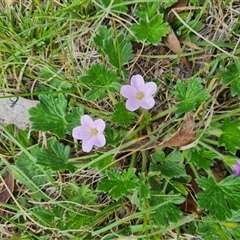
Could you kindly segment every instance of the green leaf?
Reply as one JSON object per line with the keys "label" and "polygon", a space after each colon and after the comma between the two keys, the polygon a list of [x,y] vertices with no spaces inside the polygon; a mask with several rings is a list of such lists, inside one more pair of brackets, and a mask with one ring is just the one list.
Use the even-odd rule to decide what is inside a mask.
{"label": "green leaf", "polygon": [[205,240],[214,240],[223,239],[227,240],[232,239],[240,239],[240,235],[239,212],[237,213],[232,213],[236,215],[237,219],[228,219],[228,220],[224,222],[220,222],[211,216],[203,217],[199,223],[198,229],[201,234],[202,239]]}
{"label": "green leaf", "polygon": [[119,126],[127,127],[131,124],[134,117],[133,113],[132,113],[126,109],[125,104],[122,102],[115,104],[115,111],[112,116],[111,120]]}
{"label": "green leaf", "polygon": [[132,51],[132,47],[131,43],[129,43],[127,39],[124,35],[123,33],[120,33],[115,41],[111,38],[106,39],[104,42],[104,53],[108,56],[109,62],[111,65],[119,69],[121,69],[123,65],[133,58]]}
{"label": "green leaf", "polygon": [[140,5],[138,9],[137,10],[136,9],[135,16],[139,17],[139,18],[144,20],[151,19],[156,16],[156,13],[159,8],[159,2],[149,2],[145,5]]}
{"label": "green leaf", "polygon": [[110,92],[120,91],[120,88],[123,86],[118,82],[112,82],[110,86],[109,87]]}
{"label": "green leaf", "polygon": [[186,82],[188,83],[179,80],[177,81],[176,90],[176,98],[181,102],[175,105],[177,109],[176,114],[177,116],[195,109],[197,105],[201,104],[202,103],[208,99],[210,95],[208,93],[203,87],[201,83],[201,79],[199,78],[192,77]]}
{"label": "green leaf", "polygon": [[108,145],[114,147],[123,140],[126,135],[127,131],[123,129],[120,131],[117,130],[113,128],[107,124],[104,132],[105,132],[106,141],[106,145]]}
{"label": "green leaf", "polygon": [[85,95],[84,96],[85,99],[91,101],[92,101],[98,98],[99,100],[103,100],[105,96],[106,89],[102,88],[94,88],[94,89],[87,91]]}
{"label": "green leaf", "polygon": [[226,71],[222,76],[223,80],[223,84],[228,85],[226,84],[231,84],[231,95],[234,96],[238,95],[239,100],[240,98],[240,72],[236,64],[234,63],[228,66]]}
{"label": "green leaf", "polygon": [[39,74],[39,79],[41,79],[43,81],[47,81],[48,85],[49,85],[55,89],[62,89],[60,90],[68,89],[72,87],[72,84],[68,82],[67,83],[66,76],[63,72],[60,72],[58,68],[51,66],[50,68],[49,65],[47,69],[43,68],[42,68],[40,73]]}
{"label": "green leaf", "polygon": [[[29,135],[28,131],[20,129],[19,128],[16,135],[16,129],[15,125],[11,124],[8,125],[4,127],[6,128],[6,129],[9,133],[10,134],[24,147],[27,148],[33,145],[34,140],[33,139],[29,137]],[[1,137],[0,139],[2,140],[3,138]]]}
{"label": "green leaf", "polygon": [[122,13],[126,13],[128,9],[127,6],[122,5],[120,6],[114,6],[125,2],[123,1],[125,0],[113,0],[115,1],[107,0],[101,0],[106,8],[108,8],[111,2],[112,6],[111,4],[111,10],[115,10]]}
{"label": "green leaf", "polygon": [[[188,190],[186,188],[186,184],[183,184],[181,183],[179,178],[176,178],[177,181],[171,180],[169,181],[170,185],[169,187],[168,185],[168,190],[169,188],[172,189],[175,193],[177,190],[177,192],[182,194],[186,196],[187,196],[188,192]],[[192,178],[188,175],[184,178],[190,178],[190,179]]]}
{"label": "green leaf", "polygon": [[92,168],[97,168],[101,173],[102,174],[106,173],[106,169],[107,170],[111,169],[116,168],[116,163],[114,163],[115,160],[112,155],[108,155],[110,156],[107,156],[103,158],[101,158],[101,160],[91,165]]}
{"label": "green leaf", "polygon": [[53,94],[49,95],[41,95],[39,96],[40,104],[37,104],[37,106],[29,109],[30,120],[32,124],[31,130],[48,131],[52,131],[54,130],[56,135],[60,138],[64,137],[66,124],[65,119],[67,105],[67,101],[64,96],[63,94],[58,94],[56,98]]}
{"label": "green leaf", "polygon": [[[100,26],[98,30],[98,35],[97,33],[94,37],[94,43],[101,49],[99,50],[103,50],[104,48],[104,40],[110,37],[113,38],[114,36],[114,32],[113,28],[109,28],[109,29],[105,26]],[[102,53],[104,53],[103,51]]]}
{"label": "green leaf", "polygon": [[105,192],[107,192],[109,196],[116,200],[118,200],[120,197],[125,196],[131,193],[132,193],[135,188],[138,181],[138,179],[135,174],[136,169],[132,168],[127,169],[129,170],[124,170],[122,174],[117,172],[107,171],[107,173],[108,179],[104,178],[101,179],[99,185],[98,184],[97,190]]}
{"label": "green leaf", "polygon": [[80,124],[80,119],[82,115],[83,117],[84,113],[84,112],[82,108],[73,108],[71,112],[70,112],[66,115],[65,119],[67,123],[66,128],[66,132],[69,134],[71,134],[74,127],[81,125]]}
{"label": "green leaf", "polygon": [[215,153],[207,150],[203,148],[200,149],[192,148],[189,153],[188,160],[189,158],[191,162],[193,162],[198,165],[199,168],[202,168],[207,171],[208,169],[209,171],[210,167],[212,164],[213,159],[218,157]]}
{"label": "green leaf", "polygon": [[150,185],[146,182],[146,178],[144,173],[141,173],[137,176],[139,177],[139,181],[132,196],[131,201],[134,204],[141,210],[144,209],[145,205],[146,199],[150,198]]}
{"label": "green leaf", "polygon": [[150,186],[147,182],[146,184],[146,178],[144,173],[141,173],[138,175],[139,179],[139,184],[138,182],[139,195],[141,199],[146,199],[150,197]]}
{"label": "green leaf", "polygon": [[149,174],[150,175],[149,178],[149,184],[151,188],[152,191],[159,191],[159,192],[161,191],[163,187],[163,183],[159,177],[158,175],[154,174],[151,173],[151,175]]}
{"label": "green leaf", "polygon": [[167,24],[163,22],[163,15],[161,14],[157,14],[151,19],[150,20],[146,20],[140,19],[139,24],[133,24],[130,29],[134,34],[135,37],[138,42],[146,42],[150,44],[156,45],[161,41],[162,37],[166,36],[169,31],[169,28]]}
{"label": "green leaf", "polygon": [[85,226],[92,226],[94,223],[94,216],[91,215],[93,215],[92,212],[89,211],[87,214],[81,213],[77,213],[77,210],[76,213],[68,210],[68,214],[66,216],[66,224],[63,225],[63,220],[62,219],[59,219],[59,225],[63,227],[59,229],[62,229],[66,231],[67,231],[70,229],[74,229],[79,230],[79,229],[84,227]]}
{"label": "green leaf", "polygon": [[98,34],[94,37],[94,41],[96,45],[100,48],[100,52],[104,53],[108,58],[110,64],[118,69],[122,69],[122,66],[130,60],[133,59],[132,50],[132,46],[131,44],[124,35],[125,34],[121,33],[115,38],[114,37],[114,32],[112,28],[107,29],[105,26],[101,26],[100,25]]}
{"label": "green leaf", "polygon": [[76,167],[70,163],[68,163],[68,161],[70,154],[71,150],[70,146],[65,146],[57,141],[56,141],[51,145],[51,149],[39,149],[41,150],[37,152],[33,155],[37,158],[36,163],[41,164],[39,165],[45,166],[53,170],[53,171],[66,170],[73,172],[76,170]]}
{"label": "green leaf", "polygon": [[161,0],[161,4],[163,5],[164,9],[166,9],[172,6],[179,1],[177,0]]}
{"label": "green leaf", "polygon": [[213,221],[209,221],[209,219],[207,218],[203,218],[203,222],[201,221],[199,225],[198,229],[201,234],[201,239],[206,240],[216,240],[220,239],[227,240],[231,239],[228,233],[223,232],[223,228],[222,230],[221,225],[219,222],[215,221],[215,219],[210,219]]}
{"label": "green leaf", "polygon": [[[44,184],[48,183],[48,178],[47,180],[44,176],[43,178],[43,170],[40,166],[36,165],[36,162],[32,162],[26,154],[22,153],[13,160],[15,160],[15,164],[19,170],[20,169],[35,185],[40,186],[44,185]],[[37,145],[35,145],[28,151],[33,155],[35,155],[37,153],[41,150],[41,147]],[[48,170],[48,174],[50,174],[50,170]],[[50,140],[47,141],[51,141],[51,138]]]}
{"label": "green leaf", "polygon": [[159,172],[164,176],[170,178],[175,177],[186,176],[185,167],[183,163],[181,163],[182,159],[181,154],[180,152],[175,150],[176,151],[174,151],[166,157],[165,156],[164,152],[158,153],[160,152],[156,152],[151,155],[152,160],[153,160],[150,166],[150,170],[154,172]]}
{"label": "green leaf", "polygon": [[235,178],[232,176],[230,176],[217,183],[212,177],[198,179],[196,180],[199,185],[203,190],[203,191],[197,194],[199,208],[203,210],[208,211],[211,216],[213,216],[220,221],[224,221],[228,218],[232,218],[232,210],[237,212],[240,208],[240,197],[239,193],[240,189],[240,178]]}
{"label": "green leaf", "polygon": [[159,194],[159,192],[154,193],[156,194],[152,194],[150,202],[151,206],[154,206],[160,203],[166,202],[170,200],[172,200],[170,202],[163,205],[157,209],[155,211],[151,216],[153,220],[154,223],[161,227],[165,227],[171,224],[172,223],[176,223],[180,220],[182,213],[173,203],[175,203],[179,204],[183,202],[184,202],[184,198],[179,195],[174,195],[170,193],[167,195],[163,193]]}
{"label": "green leaf", "polygon": [[222,133],[219,138],[219,143],[220,145],[224,145],[232,154],[235,154],[236,153],[236,149],[239,149],[240,147],[240,137],[239,139],[240,133],[240,120],[238,119],[234,121],[230,121],[232,120],[229,117],[224,120],[224,121],[221,128],[222,132]]}
{"label": "green leaf", "polygon": [[105,26],[100,26],[98,30],[98,34],[95,35],[94,39],[94,43],[100,48],[100,52],[104,53],[103,49],[105,48],[104,44],[104,40],[108,38],[113,38],[114,36],[114,32],[113,28],[109,28],[109,29]]}
{"label": "green leaf", "polygon": [[104,97],[106,92],[108,91],[113,94],[114,94],[116,90],[119,90],[121,86],[118,82],[119,81],[119,77],[117,75],[116,71],[106,69],[104,64],[99,64],[93,63],[87,73],[87,75],[83,76],[80,77],[80,81],[88,86],[92,90],[87,91],[84,97],[87,100],[94,100],[97,98],[102,101]]}
{"label": "green leaf", "polygon": [[71,194],[69,194],[69,191],[66,197],[67,197],[68,201],[71,201],[79,203],[77,204],[88,205],[93,205],[97,204],[97,201],[98,197],[94,189],[93,191],[88,185],[82,184],[81,184],[80,188],[78,185],[80,184],[73,182],[72,181],[70,185],[69,183],[67,190],[69,190]]}
{"label": "green leaf", "polygon": [[48,226],[53,224],[54,217],[55,217],[53,212],[50,209],[50,211],[44,208],[44,207],[39,206],[37,207],[36,207],[32,209],[31,208],[31,213],[38,221],[45,226]]}

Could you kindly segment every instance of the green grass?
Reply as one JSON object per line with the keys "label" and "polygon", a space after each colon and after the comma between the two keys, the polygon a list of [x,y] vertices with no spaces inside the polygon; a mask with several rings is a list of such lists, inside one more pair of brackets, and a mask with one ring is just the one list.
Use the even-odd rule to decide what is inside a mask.
{"label": "green grass", "polygon": [[[240,235],[239,215],[238,211],[239,177],[232,178],[235,161],[239,158],[240,143],[238,139],[239,129],[240,65],[239,60],[239,1],[204,1],[190,0],[183,12],[178,12],[171,26],[181,41],[182,52],[175,54],[166,47],[164,31],[168,30],[167,16],[169,8],[164,6],[178,1],[165,1],[158,7],[159,1],[112,1],[91,0],[73,1],[35,1],[5,2],[0,2],[0,93],[6,93],[31,100],[42,100],[36,109],[29,111],[32,123],[32,129],[19,129],[11,124],[0,124],[0,173],[2,186],[8,170],[13,174],[15,182],[14,190],[7,202],[2,202],[0,192],[0,207],[4,209],[0,219],[0,239],[7,239],[159,239],[237,239]],[[131,113],[117,104],[126,102],[120,94],[120,86],[129,83],[130,76],[141,73],[145,80],[157,82],[158,91],[155,97],[156,104],[150,111],[142,110]],[[90,114],[94,119],[101,118],[106,122],[105,133],[108,145],[99,149],[94,148],[88,155],[81,150],[81,141],[77,142],[71,135],[72,129],[80,124],[80,117],[84,114]],[[156,146],[174,134],[182,124],[185,112],[193,111],[196,124],[196,144],[182,151],[177,147],[160,148]],[[190,191],[196,209],[179,207]],[[149,28],[147,39],[138,41],[146,36],[131,25],[142,21],[142,26]],[[200,100],[193,96],[194,89],[187,82],[199,84]],[[180,57],[186,57],[193,71],[191,77]],[[195,187],[188,187],[192,178],[201,189],[198,196]],[[194,173],[185,172],[188,164]],[[163,20],[153,18],[163,13]],[[204,206],[204,199],[208,201],[210,208]],[[222,211],[225,218],[218,215],[218,211]],[[0,101],[11,96],[1,96]],[[220,197],[216,201],[209,196]],[[233,203],[225,199],[237,199]],[[159,36],[158,44],[153,40]],[[163,31],[159,35],[159,25]],[[16,114],[12,105],[12,115]],[[209,178],[209,185],[204,181]],[[182,106],[180,113],[178,103]],[[1,112],[0,119],[5,118]]]}

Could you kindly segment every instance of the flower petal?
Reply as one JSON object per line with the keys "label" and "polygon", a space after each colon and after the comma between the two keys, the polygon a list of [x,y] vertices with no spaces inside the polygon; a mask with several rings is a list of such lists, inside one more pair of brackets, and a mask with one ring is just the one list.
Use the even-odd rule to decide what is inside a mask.
{"label": "flower petal", "polygon": [[93,138],[93,144],[98,147],[102,147],[106,144],[106,140],[104,135],[101,133],[99,134]]}
{"label": "flower petal", "polygon": [[151,96],[155,93],[157,89],[157,85],[153,82],[149,82],[145,84],[144,91],[146,97],[150,97]]}
{"label": "flower petal", "polygon": [[137,91],[133,86],[127,85],[123,85],[121,88],[120,93],[123,97],[128,98],[132,98],[136,96],[137,92]]}
{"label": "flower petal", "polygon": [[138,91],[136,92],[143,91],[144,91],[144,85],[145,85],[143,77],[141,75],[137,74],[138,75],[133,75],[131,78],[131,85]]}
{"label": "flower petal", "polygon": [[85,152],[90,152],[93,146],[93,142],[92,138],[88,138],[90,139],[86,139],[82,141],[82,150]]}
{"label": "flower petal", "polygon": [[100,133],[102,133],[104,130],[106,125],[104,121],[102,119],[98,119],[94,121],[94,124],[96,128],[97,128]]}
{"label": "flower petal", "polygon": [[140,101],[137,100],[133,98],[131,98],[127,100],[126,103],[126,107],[129,111],[133,111],[137,110],[140,106]]}
{"label": "flower petal", "polygon": [[235,165],[233,168],[233,170],[234,176],[238,176],[240,173],[240,166],[239,165]]}
{"label": "flower petal", "polygon": [[155,100],[151,97],[149,97],[144,99],[140,102],[140,106],[145,109],[151,109],[155,104]]}
{"label": "flower petal", "polygon": [[82,126],[77,126],[79,127],[75,127],[72,131],[72,134],[73,138],[80,140],[86,139],[90,137],[90,129],[88,127]]}
{"label": "flower petal", "polygon": [[96,127],[95,126],[94,123],[92,119],[89,115],[83,115],[81,118],[81,124],[82,126],[86,126],[92,128]]}

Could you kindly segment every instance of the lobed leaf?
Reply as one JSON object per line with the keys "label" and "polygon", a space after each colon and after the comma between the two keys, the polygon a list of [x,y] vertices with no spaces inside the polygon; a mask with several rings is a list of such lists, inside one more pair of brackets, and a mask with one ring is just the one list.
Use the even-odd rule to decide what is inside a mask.
{"label": "lobed leaf", "polygon": [[36,163],[51,169],[54,171],[65,170],[70,170],[68,171],[74,172],[76,168],[75,167],[75,166],[68,162],[71,150],[70,146],[65,146],[61,143],[57,141],[56,141],[51,145],[51,149],[41,149],[33,155],[36,157]]}
{"label": "lobed leaf", "polygon": [[169,31],[169,28],[167,24],[163,22],[163,15],[161,14],[157,14],[159,15],[155,15],[152,19],[148,20],[146,20],[140,19],[139,24],[133,24],[130,29],[134,34],[135,37],[138,42],[146,42],[150,44],[156,45],[161,41],[162,37],[165,37]]}
{"label": "lobed leaf", "polygon": [[113,146],[114,147],[123,140],[126,135],[127,131],[123,129],[120,131],[117,130],[113,128],[107,124],[104,133],[105,131],[106,142],[107,140],[107,145]]}
{"label": "lobed leaf", "polygon": [[122,69],[122,66],[127,62],[133,58],[132,51],[132,46],[131,44],[124,35],[125,34],[121,33],[116,37],[114,39],[113,30],[112,28],[107,29],[105,26],[100,26],[99,29],[99,33],[94,37],[94,41],[96,45],[100,48],[100,52],[105,54],[108,58],[110,64],[118,69]]}
{"label": "lobed leaf", "polygon": [[69,134],[71,134],[74,127],[78,126],[80,123],[80,119],[82,115],[83,117],[84,113],[84,112],[82,108],[72,108],[72,111],[67,114],[65,118],[65,119],[67,123],[66,128],[66,132]]}
{"label": "lobed leaf", "polygon": [[230,121],[232,120],[228,117],[224,121],[221,128],[222,132],[222,133],[219,138],[219,145],[223,145],[233,154],[237,153],[235,152],[237,151],[235,150],[240,148],[240,137],[239,139],[240,133],[240,120],[238,119],[234,121]]}
{"label": "lobed leaf", "polygon": [[122,13],[126,13],[128,9],[127,6],[123,5],[118,6],[114,6],[125,2],[123,1],[125,0],[113,0],[115,1],[107,0],[101,0],[106,8],[110,6],[110,4],[112,4],[111,9],[111,10],[115,10]]}
{"label": "lobed leaf", "polygon": [[201,83],[201,79],[199,78],[192,77],[186,83],[180,80],[177,81],[176,90],[176,98],[180,101],[176,106],[177,109],[176,114],[177,116],[195,109],[197,105],[201,104],[202,103],[208,99],[210,95],[208,93],[206,89],[204,89]]}
{"label": "lobed leaf", "polygon": [[[104,97],[106,92],[109,91],[113,94],[114,92],[115,94],[116,89],[120,90],[119,78],[117,75],[116,71],[107,69],[106,68],[104,64],[99,64],[93,63],[85,76],[81,76],[79,80],[83,83],[91,88],[91,90],[87,91],[83,97],[87,100],[94,100],[97,98],[101,100],[103,100]],[[119,89],[117,87],[118,85]]]}
{"label": "lobed leaf", "polygon": [[190,151],[189,155],[188,157],[190,161],[195,163],[200,168],[202,168],[207,171],[211,168],[209,167],[212,166],[213,159],[218,157],[215,153],[202,148],[200,149],[192,148]]}
{"label": "lobed leaf", "polygon": [[174,195],[170,193],[167,195],[163,193],[161,194],[157,193],[153,193],[151,197],[150,202],[151,206],[154,206],[160,203],[166,202],[167,203],[163,205],[157,209],[155,211],[152,215],[151,213],[151,219],[152,217],[154,223],[161,227],[165,227],[171,224],[172,223],[176,223],[180,220],[182,213],[173,203],[177,202],[178,204],[184,202],[184,198],[178,195]]}
{"label": "lobed leaf", "polygon": [[127,110],[124,103],[122,102],[121,102],[114,105],[115,109],[115,110],[112,116],[111,120],[115,123],[120,126],[127,127],[131,124],[134,117],[134,116],[131,112]]}
{"label": "lobed leaf", "polygon": [[136,169],[132,168],[127,169],[129,170],[124,170],[122,174],[117,172],[107,171],[106,170],[108,178],[109,179],[103,178],[101,179],[99,184],[97,188],[97,190],[105,192],[107,192],[109,196],[116,200],[118,200],[120,197],[125,196],[131,193],[132,193],[135,188],[138,181],[138,179],[135,174]]}
{"label": "lobed leaf", "polygon": [[135,15],[136,16],[140,18],[141,19],[145,20],[147,19],[151,19],[156,16],[156,13],[159,8],[160,5],[159,2],[149,2],[145,5],[140,5],[138,9],[136,10]]}
{"label": "lobed leaf", "polygon": [[181,154],[180,152],[175,150],[172,153],[165,157],[165,155],[162,151],[161,153],[157,152],[151,155],[151,157],[153,161],[150,166],[150,170],[154,172],[159,172],[164,176],[169,178],[176,177],[185,176],[186,174],[185,167],[183,163],[181,163],[182,159]]}
{"label": "lobed leaf", "polygon": [[220,221],[223,221],[227,219],[232,217],[232,210],[237,211],[240,207],[240,197],[239,193],[240,189],[240,178],[235,178],[232,176],[230,176],[217,183],[212,177],[206,178],[200,178],[196,180],[199,185],[203,190],[203,191],[197,194],[199,208],[203,210],[208,211],[211,216],[213,216]]}
{"label": "lobed leaf", "polygon": [[41,95],[39,96],[40,104],[37,104],[37,106],[30,109],[29,108],[30,121],[32,122],[32,126],[31,129],[34,130],[45,131],[49,131],[54,130],[56,135],[60,138],[64,136],[66,124],[65,119],[66,112],[67,106],[67,101],[63,94],[57,94],[59,95],[55,96],[52,94],[48,95]]}
{"label": "lobed leaf", "polygon": [[240,230],[239,217],[239,213],[234,213],[238,218],[237,220],[233,219],[232,218],[222,222],[215,219],[210,216],[204,217],[202,219],[198,227],[199,232],[201,235],[202,239],[206,240],[210,240],[214,239],[218,240],[219,239],[227,239],[225,240],[232,239],[239,239],[240,237]]}
{"label": "lobed leaf", "polygon": [[224,72],[222,76],[223,80],[222,79],[223,84],[227,85],[230,84],[231,86],[231,94],[232,96],[236,96],[237,95],[240,100],[240,72],[236,64],[234,63],[230,65],[227,68],[226,72]]}

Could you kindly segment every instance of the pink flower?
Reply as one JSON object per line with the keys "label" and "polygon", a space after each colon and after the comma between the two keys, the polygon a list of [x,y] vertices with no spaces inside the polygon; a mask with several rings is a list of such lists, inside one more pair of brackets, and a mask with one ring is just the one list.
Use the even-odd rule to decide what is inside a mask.
{"label": "pink flower", "polygon": [[145,109],[149,109],[153,107],[155,103],[155,101],[152,96],[156,91],[157,89],[157,85],[153,82],[151,82],[145,83],[143,77],[140,75],[133,75],[131,79],[131,85],[123,85],[120,92],[123,97],[127,98],[126,104],[126,108],[130,111],[134,111],[141,107]]}
{"label": "pink flower", "polygon": [[240,161],[236,161],[237,164],[233,166],[233,170],[234,176],[238,176],[240,173]]}
{"label": "pink flower", "polygon": [[72,130],[72,134],[73,138],[80,140],[82,140],[82,148],[84,152],[90,152],[93,146],[94,145],[98,147],[102,147],[105,145],[106,141],[105,137],[103,134],[103,132],[105,128],[105,123],[102,119],[98,119],[94,121],[93,121],[91,117],[87,115],[85,115],[81,117],[81,126],[76,127]]}

